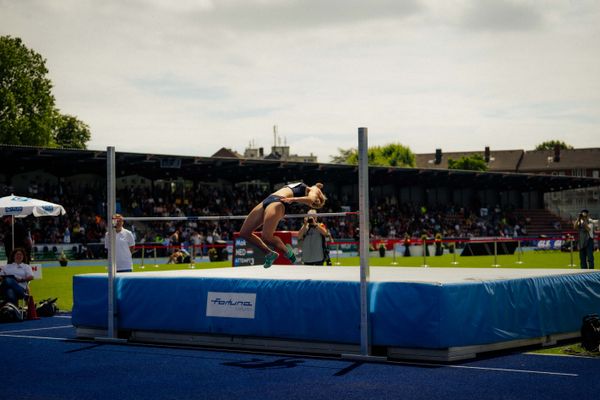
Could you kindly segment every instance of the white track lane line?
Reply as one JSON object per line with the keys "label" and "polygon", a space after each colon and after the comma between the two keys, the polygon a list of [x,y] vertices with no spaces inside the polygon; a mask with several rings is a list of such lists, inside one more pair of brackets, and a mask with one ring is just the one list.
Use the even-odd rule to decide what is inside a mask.
{"label": "white track lane line", "polygon": [[64,326],[60,326],[41,328],[26,329],[20,330],[16,330],[0,331],[0,335],[11,334],[25,332],[29,332],[45,330],[60,329],[66,328],[68,327],[72,329],[73,325],[62,325]]}
{"label": "white track lane line", "polygon": [[531,374],[552,375],[557,376],[578,377],[579,374],[570,373],[550,372],[546,371],[526,370],[517,369],[497,368],[483,367],[461,366],[449,366],[455,368],[459,368],[480,370],[493,371],[503,372],[524,373]]}
{"label": "white track lane line", "polygon": [[[504,368],[482,367],[455,365],[429,363],[417,363],[393,361],[386,362],[392,364],[410,366],[425,366],[430,367],[453,368],[475,370],[497,372],[517,373],[554,376],[575,377],[579,377],[579,374],[532,370]],[[17,335],[0,333],[0,337],[20,338],[46,340],[63,341],[72,341],[91,342],[88,340],[75,339],[52,337],[33,336],[23,335]],[[72,325],[50,328],[41,328],[35,330],[52,329],[56,329],[60,328],[71,327]],[[8,331],[11,333],[20,331]],[[136,346],[141,345],[136,343]],[[24,332],[30,330],[23,330]]]}
{"label": "white track lane line", "polygon": [[546,375],[563,376],[570,377],[578,377],[580,374],[569,373],[553,372],[533,370],[517,369],[504,368],[484,367],[469,366],[459,365],[452,365],[429,363],[417,363],[403,362],[391,361],[391,363],[403,365],[418,366],[446,367],[451,368],[467,369],[489,371],[505,372],[520,373],[535,374]]}
{"label": "white track lane line", "polygon": [[36,339],[45,340],[66,341],[66,340],[71,341],[84,341],[82,340],[74,339],[70,339],[59,337],[47,337],[39,336],[19,335],[6,335],[0,334],[0,338],[2,337],[15,338]]}

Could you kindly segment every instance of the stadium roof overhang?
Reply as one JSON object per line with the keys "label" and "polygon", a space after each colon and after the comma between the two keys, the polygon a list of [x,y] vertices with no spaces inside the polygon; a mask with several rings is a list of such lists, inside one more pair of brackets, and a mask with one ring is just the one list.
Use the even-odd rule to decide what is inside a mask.
{"label": "stadium roof overhang", "polygon": [[580,177],[554,176],[549,175],[493,172],[482,172],[440,169],[371,168],[370,179],[376,184],[383,184],[398,181],[405,185],[414,186],[421,185],[428,187],[473,188],[477,190],[482,189],[490,189],[506,191],[513,190],[523,192],[535,191],[542,192],[550,192],[589,187],[600,185],[600,179]]}
{"label": "stadium roof overhang", "polygon": [[[136,175],[155,180],[181,178],[204,182],[222,180],[234,183],[253,181],[263,181],[273,183],[287,182],[301,179],[309,183],[320,181],[344,185],[358,182],[358,167],[350,165],[292,162],[272,160],[202,157],[116,152],[116,177]],[[464,188],[548,192],[595,186],[600,186],[600,179],[576,177],[490,172],[480,172],[438,169],[422,169],[387,167],[371,167],[369,181],[372,186],[393,185],[410,186]],[[78,174],[88,174],[106,175],[106,151],[55,149],[21,146],[0,145],[0,157],[2,157],[2,168],[0,173],[10,176],[31,171],[41,170],[59,177],[66,177]]]}

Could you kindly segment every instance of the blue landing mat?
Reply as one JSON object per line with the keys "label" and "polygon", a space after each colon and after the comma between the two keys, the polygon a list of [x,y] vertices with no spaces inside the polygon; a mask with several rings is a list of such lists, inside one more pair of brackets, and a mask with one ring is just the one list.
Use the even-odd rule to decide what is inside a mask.
{"label": "blue landing mat", "polygon": [[[453,347],[488,344],[579,331],[583,315],[600,311],[600,272],[572,270],[528,270],[371,267],[370,305],[373,346],[443,349]],[[118,275],[115,286],[117,300],[119,328],[144,331],[229,335],[354,344],[360,344],[360,322],[359,267],[330,268],[298,266],[275,266],[268,270],[258,267],[229,268],[217,270],[177,271],[123,274]],[[107,274],[91,274],[74,276],[73,326],[105,329],[107,316]]]}

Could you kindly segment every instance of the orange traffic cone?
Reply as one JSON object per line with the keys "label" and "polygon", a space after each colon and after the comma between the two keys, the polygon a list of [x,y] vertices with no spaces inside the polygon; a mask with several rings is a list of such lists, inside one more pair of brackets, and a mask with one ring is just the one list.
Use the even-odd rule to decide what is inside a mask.
{"label": "orange traffic cone", "polygon": [[40,319],[37,314],[36,306],[34,300],[32,295],[28,296],[27,315],[27,320],[38,320]]}

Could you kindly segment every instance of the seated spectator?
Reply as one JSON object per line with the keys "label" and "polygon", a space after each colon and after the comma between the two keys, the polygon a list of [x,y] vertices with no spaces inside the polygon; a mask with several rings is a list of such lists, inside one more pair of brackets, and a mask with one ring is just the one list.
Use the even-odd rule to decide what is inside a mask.
{"label": "seated spectator", "polygon": [[15,248],[10,255],[8,264],[0,268],[0,276],[2,277],[2,281],[0,284],[0,295],[4,301],[17,305],[19,299],[25,298],[28,293],[28,282],[34,279],[32,268],[24,262],[26,255],[25,250],[21,248]]}
{"label": "seated spectator", "polygon": [[183,248],[181,249],[177,249],[171,254],[167,263],[168,264],[175,263],[173,264],[178,264],[191,261],[190,260],[190,256],[188,252],[184,249]]}
{"label": "seated spectator", "polygon": [[558,231],[562,230],[561,229],[561,222],[557,220],[553,224],[553,228]]}

